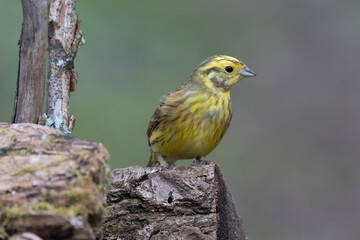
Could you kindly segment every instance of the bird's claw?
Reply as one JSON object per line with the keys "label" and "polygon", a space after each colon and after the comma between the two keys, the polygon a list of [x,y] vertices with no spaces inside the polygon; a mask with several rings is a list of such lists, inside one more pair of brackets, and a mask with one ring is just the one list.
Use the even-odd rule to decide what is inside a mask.
{"label": "bird's claw", "polygon": [[192,166],[201,166],[206,165],[207,159],[206,161],[205,157],[197,157],[193,163]]}

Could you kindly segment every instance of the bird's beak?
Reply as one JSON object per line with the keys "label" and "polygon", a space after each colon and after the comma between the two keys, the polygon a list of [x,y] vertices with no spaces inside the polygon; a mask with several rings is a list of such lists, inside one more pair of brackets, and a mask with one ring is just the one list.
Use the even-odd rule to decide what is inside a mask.
{"label": "bird's beak", "polygon": [[240,75],[246,77],[251,77],[256,76],[256,73],[249,68],[245,65],[244,64],[244,69],[239,72]]}

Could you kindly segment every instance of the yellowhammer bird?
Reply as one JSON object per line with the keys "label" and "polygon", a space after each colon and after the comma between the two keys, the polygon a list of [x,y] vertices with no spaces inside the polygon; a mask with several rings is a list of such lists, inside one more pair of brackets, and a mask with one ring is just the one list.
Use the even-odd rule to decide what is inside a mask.
{"label": "yellowhammer bird", "polygon": [[151,118],[147,131],[149,145],[151,149],[151,154],[148,166],[152,166],[156,164],[165,165],[172,164],[181,159],[189,159],[196,158],[196,161],[203,161],[208,154],[216,147],[226,132],[230,123],[232,116],[232,107],[230,97],[230,90],[232,86],[244,77],[251,77],[257,75],[253,71],[240,61],[232,57],[223,55],[217,55],[207,59],[196,68],[187,80],[181,86],[164,97]]}

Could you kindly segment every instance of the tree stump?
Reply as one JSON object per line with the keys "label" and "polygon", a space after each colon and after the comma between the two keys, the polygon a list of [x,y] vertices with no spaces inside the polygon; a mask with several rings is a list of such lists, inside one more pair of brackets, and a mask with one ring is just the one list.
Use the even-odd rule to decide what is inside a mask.
{"label": "tree stump", "polygon": [[107,164],[109,157],[107,150],[101,144],[69,137],[54,129],[34,124],[14,124],[0,123],[0,239],[4,239],[15,233],[30,232],[36,234],[43,239],[95,239],[96,230],[101,221],[104,210],[104,197],[102,193],[104,188]]}
{"label": "tree stump", "polygon": [[171,240],[176,239],[201,240],[217,239],[230,240],[234,239],[241,240],[247,239],[243,227],[242,221],[236,211],[232,196],[225,183],[219,168],[214,162],[208,162],[199,166],[180,166],[169,169],[159,167],[147,168],[135,166],[124,169],[116,169],[112,171],[112,182],[107,194],[108,211],[105,215],[102,227],[103,239],[148,239],[157,240],[164,239]]}

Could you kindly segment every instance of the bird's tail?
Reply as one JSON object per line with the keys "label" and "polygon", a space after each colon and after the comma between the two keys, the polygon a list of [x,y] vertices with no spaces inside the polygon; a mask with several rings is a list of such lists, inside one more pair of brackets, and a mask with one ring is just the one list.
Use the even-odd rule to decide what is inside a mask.
{"label": "bird's tail", "polygon": [[158,156],[155,152],[151,151],[149,161],[147,167],[151,167],[155,165],[157,163],[159,163],[158,158]]}

